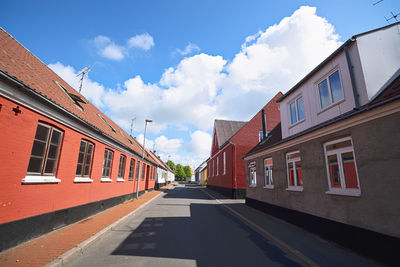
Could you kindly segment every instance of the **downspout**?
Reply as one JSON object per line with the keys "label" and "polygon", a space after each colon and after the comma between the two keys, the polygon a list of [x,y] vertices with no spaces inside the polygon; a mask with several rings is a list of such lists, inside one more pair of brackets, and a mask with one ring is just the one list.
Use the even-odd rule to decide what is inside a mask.
{"label": "downspout", "polygon": [[[352,88],[355,104],[355,109],[359,109],[360,105],[359,98],[359,94],[357,89],[354,74],[354,70],[353,72],[354,67],[351,62],[351,60],[348,49],[348,44],[344,44],[344,49],[348,66],[349,71],[350,75]],[[351,41],[355,41],[356,40],[352,38]]]}

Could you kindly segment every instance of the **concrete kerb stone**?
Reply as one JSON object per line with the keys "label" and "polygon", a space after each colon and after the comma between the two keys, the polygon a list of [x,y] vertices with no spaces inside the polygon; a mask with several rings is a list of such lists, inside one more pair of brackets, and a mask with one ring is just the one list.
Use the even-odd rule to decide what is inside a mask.
{"label": "concrete kerb stone", "polygon": [[236,211],[226,205],[204,189],[200,189],[200,190],[225,208],[249,226],[254,230],[266,238],[272,241],[277,244],[280,248],[286,251],[294,256],[300,260],[304,263],[309,266],[320,266],[312,260],[303,254],[299,251],[293,248],[281,240],[259,226],[255,223],[249,220]]}
{"label": "concrete kerb stone", "polygon": [[98,232],[92,236],[66,252],[61,255],[53,261],[45,265],[45,267],[57,267],[61,266],[78,254],[83,254],[85,249],[92,243],[102,237],[106,233],[119,224],[142,209],[156,199],[165,194],[166,193],[160,193],[137,208],[128,214]]}

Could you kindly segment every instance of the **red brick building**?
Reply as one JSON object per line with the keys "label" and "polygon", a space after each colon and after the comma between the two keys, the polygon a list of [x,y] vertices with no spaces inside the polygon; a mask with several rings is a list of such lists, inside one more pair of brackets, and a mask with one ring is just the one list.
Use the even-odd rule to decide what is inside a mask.
{"label": "red brick building", "polygon": [[[246,190],[246,173],[245,164],[242,158],[249,151],[270,131],[280,122],[280,113],[278,108],[279,104],[275,102],[283,95],[279,92],[248,122],[219,120],[215,120],[210,158],[207,162],[208,176],[207,187],[212,189],[232,198],[244,198]],[[265,127],[266,133],[263,134],[262,112],[265,111]]]}
{"label": "red brick building", "polygon": [[7,33],[0,27],[0,175],[2,183],[0,191],[0,250],[4,250],[26,240],[79,220],[131,198],[135,195],[140,169],[144,170],[140,175],[140,193],[154,189],[156,166],[153,160],[148,156],[142,161],[142,147],[117,125]]}

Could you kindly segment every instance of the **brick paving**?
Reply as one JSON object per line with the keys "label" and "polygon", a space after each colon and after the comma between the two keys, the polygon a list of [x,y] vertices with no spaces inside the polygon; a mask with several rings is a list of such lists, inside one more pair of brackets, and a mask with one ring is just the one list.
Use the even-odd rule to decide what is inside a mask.
{"label": "brick paving", "polygon": [[102,212],[70,225],[21,244],[15,247],[5,251],[0,254],[0,266],[43,266],[53,261],[63,254],[100,231],[131,212],[135,210],[148,201],[162,193],[162,191],[154,191],[145,193],[137,199],[133,199],[106,210]]}

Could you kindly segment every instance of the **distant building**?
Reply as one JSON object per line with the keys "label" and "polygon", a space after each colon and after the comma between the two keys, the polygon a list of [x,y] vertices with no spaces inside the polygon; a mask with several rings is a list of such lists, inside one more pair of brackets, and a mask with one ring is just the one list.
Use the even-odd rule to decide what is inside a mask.
{"label": "distant building", "polygon": [[203,172],[207,165],[207,160],[205,161],[198,166],[195,170],[195,182],[201,184],[205,185],[204,176],[204,172],[203,174],[203,178],[201,175],[202,171]]}

